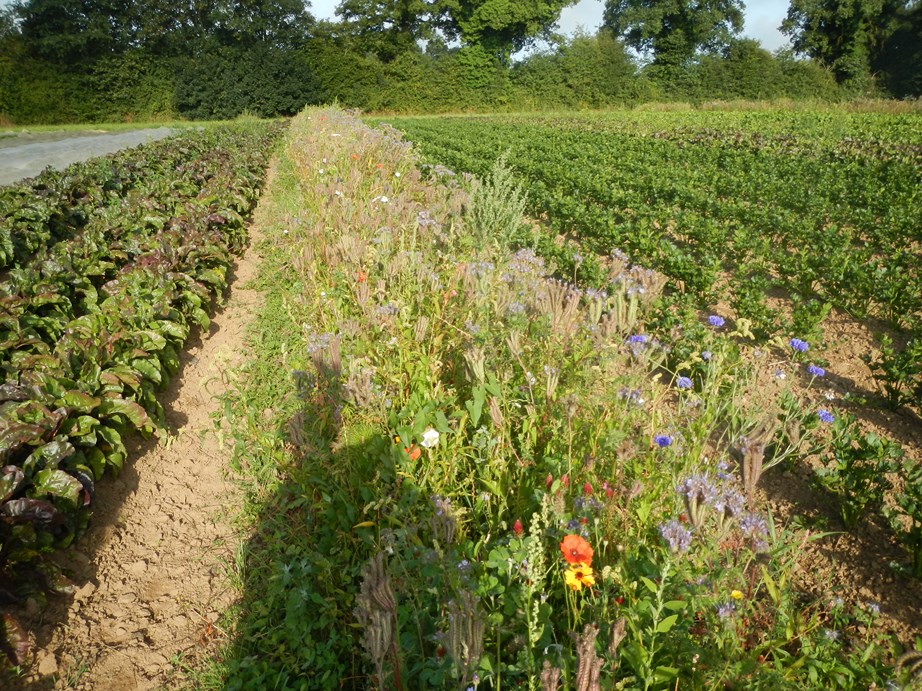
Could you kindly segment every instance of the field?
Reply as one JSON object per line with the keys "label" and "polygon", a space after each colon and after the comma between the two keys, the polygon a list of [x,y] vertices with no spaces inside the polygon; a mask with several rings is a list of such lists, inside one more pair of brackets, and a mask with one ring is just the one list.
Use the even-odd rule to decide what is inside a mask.
{"label": "field", "polygon": [[[310,109],[292,121],[261,200],[257,232],[261,269],[252,285],[262,296],[246,342],[249,363],[235,371],[215,417],[241,495],[236,522],[241,542],[228,576],[238,598],[193,650],[173,658],[171,673],[150,681],[184,688],[605,688],[910,688],[922,654],[922,430],[920,426],[922,125],[916,116],[848,113],[627,113],[362,120],[335,109]],[[10,232],[9,262],[23,262],[59,236],[33,236],[26,221]],[[43,492],[51,479],[22,462],[20,474]],[[108,402],[88,409],[108,431]],[[82,476],[61,465],[62,492]],[[9,503],[28,501],[17,483]],[[155,397],[137,400],[156,414]]]}

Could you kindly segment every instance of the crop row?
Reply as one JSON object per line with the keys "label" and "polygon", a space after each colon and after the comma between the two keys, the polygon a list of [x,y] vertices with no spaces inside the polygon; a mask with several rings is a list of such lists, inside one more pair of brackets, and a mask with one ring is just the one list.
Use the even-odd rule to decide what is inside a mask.
{"label": "crop row", "polygon": [[[95,198],[86,200],[83,207],[93,209],[83,228],[72,238],[38,247],[35,258],[10,272],[8,280],[0,285],[0,343],[2,347],[0,397],[0,587],[7,594],[41,598],[44,590],[53,589],[60,575],[43,555],[70,545],[87,527],[96,484],[108,469],[117,473],[127,458],[123,435],[131,431],[152,432],[163,413],[154,393],[179,366],[179,353],[194,322],[207,327],[211,298],[223,288],[233,252],[241,250],[246,240],[244,217],[256,203],[268,157],[281,128],[275,125],[206,131],[165,145],[176,171],[161,168],[132,180],[131,191],[113,204],[102,184],[85,186]],[[8,615],[4,615],[7,652],[14,661],[21,655],[25,639],[20,626]],[[145,150],[136,169],[144,169]]]}
{"label": "crop row", "polygon": [[[186,162],[204,157],[219,144],[219,134],[212,131],[195,131],[181,134],[168,140],[150,143],[130,150],[73,164],[62,171],[47,169],[35,177],[21,183],[0,187],[0,269],[23,267],[39,251],[63,240],[75,237],[98,213],[123,207],[127,196],[143,195],[155,203],[137,221],[143,223],[158,223],[158,217],[170,217],[175,204],[196,191],[202,182]],[[151,197],[146,185],[167,180],[177,194]]]}
{"label": "crop row", "polygon": [[[764,134],[744,128],[691,127],[655,130],[642,119],[632,120],[598,117],[401,119],[395,123],[431,162],[483,175],[504,153],[528,190],[532,213],[543,218],[554,233],[577,238],[583,247],[606,255],[612,247],[622,248],[638,261],[662,271],[704,305],[727,299],[738,315],[751,321],[755,330],[767,335],[783,329],[806,333],[816,329],[831,304],[860,317],[875,316],[916,335],[904,353],[918,347],[922,318],[922,257],[919,229],[922,225],[922,146],[919,132],[901,130],[884,120],[863,122],[858,136]],[[592,280],[593,262],[563,253],[549,241],[547,250],[558,253],[558,262]],[[766,295],[779,288],[793,299],[793,321],[771,308]],[[916,386],[911,373],[908,380],[892,380],[896,400]],[[908,369],[901,352],[890,351],[890,370]]]}

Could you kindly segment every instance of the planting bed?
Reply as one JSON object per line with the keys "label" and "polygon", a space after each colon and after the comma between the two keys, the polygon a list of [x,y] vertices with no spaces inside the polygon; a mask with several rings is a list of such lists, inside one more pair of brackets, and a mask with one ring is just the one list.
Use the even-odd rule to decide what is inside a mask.
{"label": "planting bed", "polygon": [[[225,287],[228,267],[247,242],[244,221],[256,203],[271,149],[281,127],[261,124],[198,132],[40,176],[17,186],[0,188],[0,235],[4,272],[0,292],[0,373],[0,452],[4,466],[0,474],[0,581],[4,597],[40,607],[47,592],[69,588],[56,556],[86,530],[100,479],[108,472],[118,474],[127,459],[127,433],[151,434],[163,421],[163,409],[155,394],[179,368],[181,351],[193,326],[208,327],[211,302]],[[25,659],[28,647],[27,634],[10,609],[4,609],[4,648],[14,663]]]}

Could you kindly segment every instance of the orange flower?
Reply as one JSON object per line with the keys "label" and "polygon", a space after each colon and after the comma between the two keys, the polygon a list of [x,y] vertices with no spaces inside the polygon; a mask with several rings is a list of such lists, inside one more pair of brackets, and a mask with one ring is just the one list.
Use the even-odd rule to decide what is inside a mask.
{"label": "orange flower", "polygon": [[418,459],[421,454],[421,448],[414,444],[409,447],[405,447],[404,450],[409,456],[410,460],[414,461]]}
{"label": "orange flower", "polygon": [[573,534],[565,536],[560,544],[561,550],[566,561],[570,564],[580,564],[591,565],[593,550],[587,541],[578,535]]}

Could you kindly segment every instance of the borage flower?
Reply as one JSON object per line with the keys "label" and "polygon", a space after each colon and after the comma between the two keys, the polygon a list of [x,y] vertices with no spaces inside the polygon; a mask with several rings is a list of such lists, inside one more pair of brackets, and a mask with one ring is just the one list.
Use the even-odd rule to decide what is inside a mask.
{"label": "borage flower", "polygon": [[565,536],[560,544],[560,548],[565,559],[570,565],[577,565],[579,564],[587,566],[591,565],[593,553],[593,549],[585,539],[578,535],[574,534],[570,534]]}
{"label": "borage flower", "polygon": [[578,563],[573,565],[565,571],[564,576],[565,583],[574,591],[580,591],[584,586],[588,588],[595,585],[595,580],[593,570],[588,564]]}

